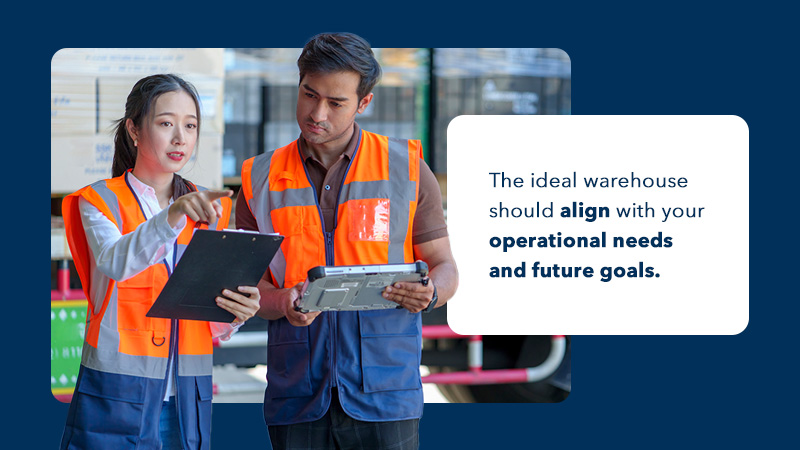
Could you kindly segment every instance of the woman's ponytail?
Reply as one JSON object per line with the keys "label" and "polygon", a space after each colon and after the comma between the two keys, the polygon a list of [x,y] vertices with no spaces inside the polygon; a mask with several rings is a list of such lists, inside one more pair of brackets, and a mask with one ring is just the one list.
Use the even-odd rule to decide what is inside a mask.
{"label": "woman's ponytail", "polygon": [[135,164],[137,155],[137,149],[129,135],[126,125],[126,118],[121,118],[116,123],[116,131],[114,137],[114,154],[112,164],[112,177],[118,177],[128,170],[133,168]]}

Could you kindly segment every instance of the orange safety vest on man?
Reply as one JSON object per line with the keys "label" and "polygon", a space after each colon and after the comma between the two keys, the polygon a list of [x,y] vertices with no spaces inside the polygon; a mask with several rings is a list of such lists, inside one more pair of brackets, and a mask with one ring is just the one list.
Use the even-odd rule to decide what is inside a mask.
{"label": "orange safety vest on man", "polygon": [[[167,385],[168,364],[172,364],[175,375],[178,407],[185,449],[207,449],[210,445],[210,423],[212,388],[212,337],[208,322],[176,320],[146,317],[147,312],[158,296],[174,268],[164,260],[123,281],[109,280],[107,287],[93,284],[90,261],[92,257],[86,238],[78,205],[80,197],[87,200],[119,228],[121,234],[131,233],[146,220],[138,199],[128,181],[127,172],[121,176],[97,182],[66,197],[63,202],[66,235],[88,304],[87,322],[79,376],[70,406],[61,448],[129,448],[138,443],[138,448],[160,448],[158,420]],[[192,237],[195,223],[187,217],[187,223],[178,237],[174,248],[176,264]],[[230,199],[222,198],[223,217],[209,225],[220,230],[227,226],[231,209]]]}
{"label": "orange safety vest on man", "polygon": [[[242,171],[242,192],[261,232],[276,232],[286,237],[269,267],[276,287],[290,287],[306,279],[308,269],[319,266],[401,263],[413,262],[412,229],[417,205],[421,148],[419,141],[394,139],[361,130],[358,143],[339,192],[335,227],[332,232],[325,232],[314,186],[310,182],[296,141],[284,147],[245,161]],[[351,417],[366,421],[404,420],[420,417],[423,405],[419,367],[421,351],[421,318],[404,310],[324,312],[309,327],[294,327],[284,318],[269,322],[267,387],[263,413],[268,425],[282,425],[316,420],[326,412],[330,404],[332,387],[337,387],[342,407]]]}

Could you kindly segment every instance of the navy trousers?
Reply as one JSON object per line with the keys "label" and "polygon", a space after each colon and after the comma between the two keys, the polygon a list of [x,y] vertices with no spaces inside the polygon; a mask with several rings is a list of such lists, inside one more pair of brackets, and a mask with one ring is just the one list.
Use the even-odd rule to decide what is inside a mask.
{"label": "navy trousers", "polygon": [[419,437],[418,433],[419,419],[384,422],[364,422],[349,417],[341,407],[336,389],[333,388],[331,406],[325,415],[317,421],[281,426],[269,426],[269,436],[274,450],[303,450],[320,449],[341,450],[352,449],[401,450],[419,450]]}

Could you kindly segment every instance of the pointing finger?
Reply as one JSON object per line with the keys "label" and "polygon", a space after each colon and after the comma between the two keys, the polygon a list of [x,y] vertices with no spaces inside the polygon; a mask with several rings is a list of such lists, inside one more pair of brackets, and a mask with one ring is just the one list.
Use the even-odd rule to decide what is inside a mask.
{"label": "pointing finger", "polygon": [[234,191],[230,190],[221,191],[207,190],[209,191],[204,191],[208,199],[212,201],[220,198],[227,197],[231,197]]}

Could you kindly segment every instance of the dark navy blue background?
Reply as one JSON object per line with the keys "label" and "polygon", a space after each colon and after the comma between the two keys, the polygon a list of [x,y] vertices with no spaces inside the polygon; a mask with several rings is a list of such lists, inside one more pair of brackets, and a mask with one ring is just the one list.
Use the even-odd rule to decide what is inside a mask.
{"label": "dark navy blue background", "polygon": [[[49,59],[60,47],[300,47],[312,35],[322,31],[351,31],[366,37],[374,47],[559,47],[571,55],[573,114],[641,115],[732,114],[743,118],[750,128],[750,212],[744,206],[730,222],[750,221],[750,324],[737,336],[575,336],[572,341],[573,393],[563,404],[465,404],[426,406],[421,426],[422,449],[583,448],[600,445],[618,448],[770,448],[783,445],[797,421],[797,296],[795,279],[797,246],[796,179],[798,75],[793,63],[797,56],[795,15],[764,2],[745,10],[724,2],[717,6],[683,6],[676,2],[645,5],[640,2],[613,8],[601,3],[586,7],[570,3],[565,11],[539,5],[504,7],[499,3],[454,7],[402,4],[375,5],[330,2],[320,7],[309,3],[287,6],[227,7],[196,4],[135,4],[102,6],[105,18],[84,17],[61,5],[37,12],[33,25],[12,36],[4,30],[9,66],[4,69],[4,153],[11,156],[4,171],[7,193],[5,234],[8,245],[10,228],[29,235],[33,246],[23,249],[20,268],[10,268],[13,281],[7,279],[7,323],[21,328],[6,335],[3,404],[14,425],[3,448],[54,448],[58,443],[68,407],[54,400],[49,390],[45,298],[47,182],[35,173],[48,148]],[[259,405],[214,405],[212,448],[269,448]],[[730,246],[747,246],[744,235]],[[719,196],[726,195],[726,186],[719,186]],[[714,255],[696,255],[713,261]]]}

